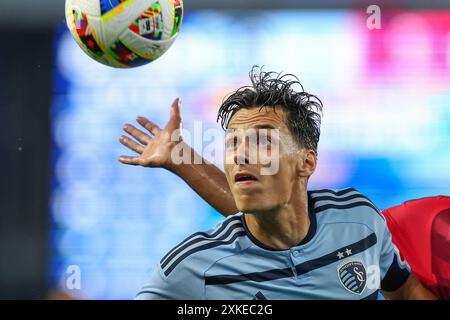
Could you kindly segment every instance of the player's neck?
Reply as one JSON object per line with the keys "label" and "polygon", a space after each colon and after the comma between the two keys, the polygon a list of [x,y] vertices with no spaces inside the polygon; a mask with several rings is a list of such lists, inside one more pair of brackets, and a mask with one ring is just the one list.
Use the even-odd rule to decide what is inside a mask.
{"label": "player's neck", "polygon": [[308,213],[308,198],[306,188],[298,192],[294,192],[295,195],[291,201],[283,206],[270,211],[255,213],[251,213],[245,214],[244,218],[248,229],[253,237],[266,246],[275,249],[288,249],[297,245],[307,236],[310,225],[310,221]]}

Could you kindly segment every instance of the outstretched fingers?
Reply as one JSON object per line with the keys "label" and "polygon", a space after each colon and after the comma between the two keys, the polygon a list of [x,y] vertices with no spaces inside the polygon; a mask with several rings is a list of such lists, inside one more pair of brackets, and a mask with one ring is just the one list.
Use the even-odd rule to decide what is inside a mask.
{"label": "outstretched fingers", "polygon": [[126,132],[135,138],[140,142],[145,145],[146,145],[150,142],[152,138],[148,135],[142,131],[136,128],[132,125],[130,124],[126,124],[123,129]]}
{"label": "outstretched fingers", "polygon": [[145,117],[140,116],[136,119],[138,123],[152,134],[155,136],[159,135],[161,131],[161,128],[157,125]]}
{"label": "outstretched fingers", "polygon": [[124,156],[120,156],[119,161],[124,164],[138,166],[136,165],[141,165],[142,161],[142,159],[138,157],[126,156],[122,155]]}
{"label": "outstretched fingers", "polygon": [[144,146],[141,145],[129,138],[129,137],[122,135],[119,140],[121,144],[125,146],[139,154],[142,154],[144,151]]}
{"label": "outstretched fingers", "polygon": [[180,98],[176,98],[173,102],[171,107],[170,118],[165,128],[170,132],[172,132],[175,130],[180,128],[181,121],[180,106],[181,102]]}

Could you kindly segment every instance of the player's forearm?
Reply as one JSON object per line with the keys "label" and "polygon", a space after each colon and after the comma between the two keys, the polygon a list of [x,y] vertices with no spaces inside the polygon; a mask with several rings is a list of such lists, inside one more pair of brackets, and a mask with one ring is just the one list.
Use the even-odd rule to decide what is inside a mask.
{"label": "player's forearm", "polygon": [[406,282],[402,287],[397,290],[393,292],[382,292],[383,296],[387,299],[392,300],[437,300],[438,298],[427,288],[419,281],[413,273],[411,274]]}
{"label": "player's forearm", "polygon": [[[167,169],[179,176],[201,197],[220,213],[225,216],[237,213],[239,211],[236,207],[235,202],[230,190],[225,174],[213,164],[209,163],[198,154],[192,149],[189,146],[187,150],[192,152],[192,159],[191,164],[172,165]],[[197,161],[193,160],[197,157]]]}
{"label": "player's forearm", "polygon": [[437,300],[438,298],[427,288],[414,276],[414,282],[410,287],[404,294],[404,300]]}

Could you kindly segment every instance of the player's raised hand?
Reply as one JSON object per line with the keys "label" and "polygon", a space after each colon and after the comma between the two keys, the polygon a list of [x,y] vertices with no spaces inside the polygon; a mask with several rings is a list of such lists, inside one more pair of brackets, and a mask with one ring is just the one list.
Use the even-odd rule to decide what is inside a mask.
{"label": "player's raised hand", "polygon": [[169,169],[172,164],[171,155],[172,150],[178,143],[182,143],[182,138],[179,130],[181,125],[180,104],[180,99],[176,98],[171,107],[170,118],[166,125],[163,129],[145,117],[138,117],[137,121],[148,133],[142,131],[130,124],[124,125],[124,131],[131,136],[123,135],[119,139],[122,144],[138,154],[138,156],[122,156],[118,159],[121,163],[131,165],[138,165],[146,167],[161,167]]}

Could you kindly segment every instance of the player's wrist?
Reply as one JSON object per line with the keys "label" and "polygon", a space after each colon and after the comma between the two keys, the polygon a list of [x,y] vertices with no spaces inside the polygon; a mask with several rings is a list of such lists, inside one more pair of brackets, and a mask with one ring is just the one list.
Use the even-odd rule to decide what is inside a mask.
{"label": "player's wrist", "polygon": [[200,155],[197,154],[194,149],[187,144],[183,141],[180,141],[176,147],[176,152],[173,148],[170,155],[169,160],[162,166],[167,170],[172,172],[180,176],[181,176],[199,159]]}

